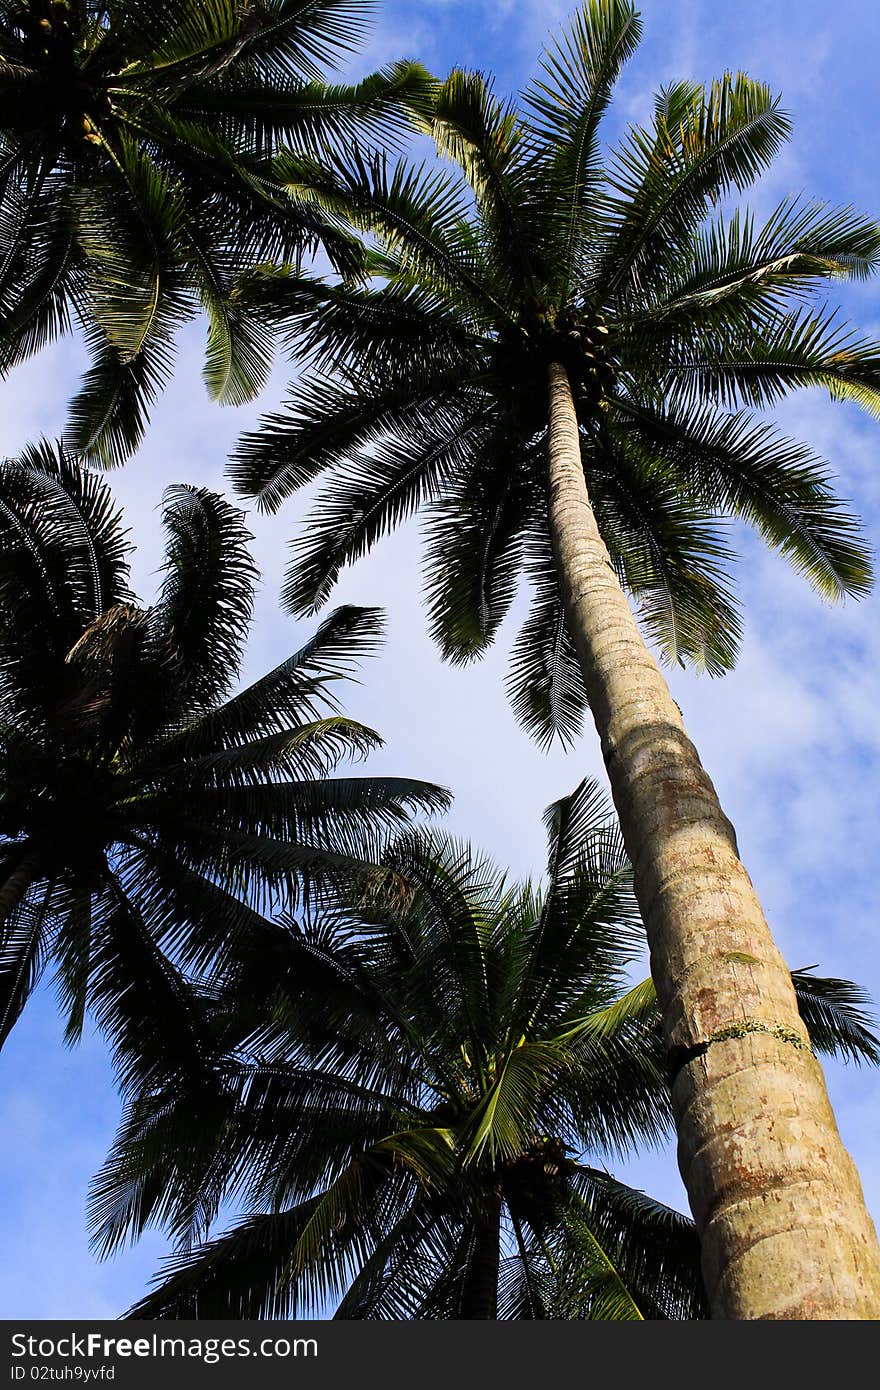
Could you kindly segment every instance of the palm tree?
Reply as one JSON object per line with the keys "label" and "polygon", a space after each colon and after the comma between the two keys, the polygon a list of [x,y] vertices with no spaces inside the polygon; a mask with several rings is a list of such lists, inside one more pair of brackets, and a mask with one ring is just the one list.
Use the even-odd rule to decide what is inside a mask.
{"label": "palm tree", "polygon": [[[271,949],[238,965],[219,990],[229,1001],[226,1041],[235,1040],[210,1120],[168,1087],[145,1091],[132,1100],[116,1144],[93,1188],[92,1216],[96,1242],[104,1254],[157,1218],[168,1222],[187,1247],[132,1315],[151,1318],[308,1316],[336,1304],[336,1318],[689,1318],[705,1316],[696,1232],[688,1219],[614,1179],[598,1162],[665,1135],[670,1120],[659,1016],[650,980],[623,994],[625,967],[643,942],[627,859],[601,793],[588,782],[548,810],[549,858],[546,885],[512,884],[468,844],[421,832],[403,836],[385,857],[386,876],[410,889],[403,910],[389,911],[375,893],[354,911],[280,929]],[[799,977],[820,1045],[878,1063],[880,1046],[866,1026],[860,993],[845,983]],[[225,1234],[206,1239],[222,1202],[243,1202],[247,1214]]]}
{"label": "palm tree", "polygon": [[260,909],[325,890],[377,858],[380,839],[407,821],[409,810],[444,807],[448,796],[436,786],[402,778],[327,776],[343,757],[365,754],[380,742],[378,734],[341,714],[330,690],[379,639],[382,617],[373,609],[339,608],[298,652],[249,686],[230,696],[240,670],[257,574],[240,512],[206,489],[178,486],[165,493],[163,520],[169,536],[160,596],[148,609],[129,590],[126,535],[105,483],[45,444],[0,465],[0,1043],[6,1039],[48,961],[53,960],[69,1041],[77,1040],[89,1009],[113,1045],[122,1085],[182,1067],[202,1073],[207,1054],[196,996],[210,971],[273,931]]}
{"label": "palm tree", "polygon": [[175,330],[200,307],[208,317],[205,381],[213,398],[236,405],[255,396],[269,372],[271,339],[252,309],[233,291],[235,278],[254,261],[293,261],[320,242],[341,269],[358,265],[356,247],[329,218],[290,199],[272,179],[271,157],[280,140],[315,156],[327,143],[382,129],[404,96],[423,88],[426,75],[418,65],[400,62],[352,86],[328,85],[320,79],[328,63],[351,51],[362,34],[370,0],[33,0],[1,0],[0,13],[0,373],[76,323],[85,334],[93,361],[72,408],[68,442],[84,455],[106,464],[119,463],[138,445],[152,401],[171,371]]}
{"label": "palm tree", "polygon": [[819,386],[875,409],[880,408],[880,348],[857,338],[811,297],[830,277],[864,278],[878,266],[880,228],[847,210],[788,200],[760,227],[747,211],[710,215],[715,204],[754,181],[787,138],[790,123],[767,88],[745,76],[726,76],[706,90],[684,82],[660,91],[650,126],[633,128],[606,158],[598,139],[617,73],[639,41],[639,19],[629,0],[595,0],[577,13],[524,95],[524,113],[497,100],[481,78],[453,72],[421,123],[455,167],[447,173],[356,155],[313,185],[323,207],[345,213],[379,241],[370,267],[385,283],[365,291],[329,286],[312,306],[289,299],[290,320],[314,355],[315,369],[293,388],[290,405],[240,441],[232,466],[236,487],[272,511],[295,489],[327,469],[330,477],[300,538],[285,597],[295,612],[313,611],[326,599],[340,570],[415,509],[427,507],[427,580],[431,627],[446,658],[464,662],[489,645],[524,574],[534,586],[534,606],[513,650],[509,690],[517,715],[540,740],[574,735],[587,705],[599,736],[646,926],[672,1068],[682,1172],[701,1239],[712,1310],[721,1317],[875,1317],[880,1315],[880,1253],[854,1168],[839,1139],[821,1071],[808,1047],[787,968],[774,944],[727,820],[626,596],[663,657],[721,672],[734,662],[740,625],[729,584],[725,518],[748,521],[829,599],[866,592],[871,570],[856,522],[835,497],[825,463],[751,413],[798,387]]}

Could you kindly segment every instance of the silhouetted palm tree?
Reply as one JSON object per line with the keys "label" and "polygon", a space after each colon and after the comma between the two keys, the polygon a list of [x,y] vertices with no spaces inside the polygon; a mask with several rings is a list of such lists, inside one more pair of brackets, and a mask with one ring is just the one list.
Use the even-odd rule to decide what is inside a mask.
{"label": "silhouetted palm tree", "polygon": [[340,759],[365,753],[380,742],[378,734],[341,714],[330,689],[379,639],[381,620],[375,609],[339,608],[295,655],[235,695],[257,576],[241,514],[213,492],[181,485],[166,492],[163,519],[169,537],[158,602],[144,609],[129,590],[125,534],[106,485],[58,451],[42,445],[0,465],[0,1042],[7,1037],[47,962],[53,962],[69,1040],[78,1038],[89,1009],[113,1045],[123,1084],[177,1069],[201,1070],[207,1056],[197,997],[211,973],[240,948],[273,931],[259,911],[359,872],[378,855],[383,834],[407,821],[409,809],[442,807],[449,799],[440,788],[405,778],[328,776]]}
{"label": "silhouetted palm tree", "polygon": [[329,143],[381,130],[404,96],[424,87],[426,75],[417,64],[398,63],[354,86],[328,85],[320,79],[328,63],[350,52],[362,37],[370,0],[18,0],[1,0],[0,22],[0,371],[8,369],[74,323],[85,332],[93,362],[73,406],[68,442],[84,455],[108,464],[121,461],[138,445],[151,403],[171,370],[175,329],[201,307],[209,319],[205,380],[212,397],[235,405],[251,398],[267,378],[272,338],[234,288],[238,275],[257,261],[294,262],[321,242],[341,269],[359,265],[358,250],[333,220],[287,195],[272,177],[272,157],[279,142],[315,156]]}

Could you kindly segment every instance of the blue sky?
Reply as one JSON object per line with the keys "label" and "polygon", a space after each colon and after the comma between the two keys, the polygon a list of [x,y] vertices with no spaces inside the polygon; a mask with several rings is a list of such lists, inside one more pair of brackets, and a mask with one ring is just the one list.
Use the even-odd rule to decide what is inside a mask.
{"label": "blue sky", "polygon": [[[780,561],[747,536],[737,578],[746,609],[746,636],[738,670],[720,683],[674,672],[672,690],[737,832],[741,851],[788,963],[856,979],[880,1001],[880,940],[877,933],[880,733],[880,628],[877,598],[829,609]],[[515,725],[503,695],[503,677],[516,611],[482,664],[462,671],[443,667],[424,634],[418,587],[418,534],[410,526],[342,578],[336,599],[386,606],[389,642],[349,691],[348,711],[383,731],[387,744],[369,766],[445,782],[457,794],[450,825],[483,845],[520,876],[540,870],[543,857],[541,809],[586,775],[603,776],[596,738],[589,730],[572,752],[541,755]],[[645,40],[619,86],[615,124],[643,117],[657,85],[683,78],[705,79],[741,67],[779,91],[794,120],[794,138],[750,200],[761,212],[788,194],[802,192],[880,215],[876,151],[876,55],[880,48],[880,9],[859,0],[642,0]],[[0,1058],[0,1317],[115,1317],[142,1292],[165,1244],[157,1234],[102,1266],[90,1257],[85,1236],[84,1193],[113,1133],[118,1108],[100,1039],[90,1038],[75,1052],[64,1049],[51,995],[45,990],[33,1003]],[[222,411],[208,403],[200,383],[202,336],[197,324],[182,336],[180,367],[139,456],[111,480],[138,545],[134,568],[140,595],[149,599],[162,546],[155,509],[166,484],[186,480],[222,487],[224,459],[240,430],[281,397],[287,373],[280,368],[257,407]],[[438,72],[460,63],[496,73],[501,90],[513,90],[529,76],[547,31],[572,9],[564,0],[388,0],[356,66],[362,71],[399,56],[418,57]],[[875,552],[880,542],[880,424],[814,393],[787,401],[777,417],[831,460],[841,490],[864,518]],[[71,340],[46,352],[2,385],[0,452],[15,454],[29,438],[60,433],[66,400],[84,358]],[[275,519],[252,518],[263,583],[245,674],[255,675],[283,658],[311,629],[279,613],[276,602],[286,547],[307,504],[298,498]],[[880,1221],[880,1076],[829,1063],[826,1071],[841,1133],[856,1161],[875,1221]],[[621,1176],[685,1210],[686,1203],[671,1148],[615,1167]],[[846,292],[846,311],[862,328],[880,338],[880,282]]]}

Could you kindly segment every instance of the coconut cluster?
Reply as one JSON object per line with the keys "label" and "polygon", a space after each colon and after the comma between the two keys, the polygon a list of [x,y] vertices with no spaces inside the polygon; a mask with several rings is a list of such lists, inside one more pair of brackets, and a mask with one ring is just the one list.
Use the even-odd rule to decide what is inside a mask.
{"label": "coconut cluster", "polygon": [[[36,123],[44,124],[47,108],[54,111],[60,124],[65,145],[74,157],[82,150],[82,143],[101,144],[101,138],[95,122],[111,114],[112,104],[102,74],[98,71],[87,74],[80,61],[77,30],[69,0],[34,0],[22,11],[18,21],[24,49],[24,58],[37,75],[37,86],[32,99],[36,104]],[[24,100],[17,115],[16,125],[28,124],[28,102]]]}
{"label": "coconut cluster", "polygon": [[614,393],[616,373],[607,324],[601,315],[586,316],[567,311],[560,314],[542,312],[529,323],[499,336],[492,348],[492,369],[499,389],[506,394],[509,412],[515,420],[520,434],[531,438],[546,427],[548,365],[553,361],[560,362],[568,372],[580,419],[594,416]]}

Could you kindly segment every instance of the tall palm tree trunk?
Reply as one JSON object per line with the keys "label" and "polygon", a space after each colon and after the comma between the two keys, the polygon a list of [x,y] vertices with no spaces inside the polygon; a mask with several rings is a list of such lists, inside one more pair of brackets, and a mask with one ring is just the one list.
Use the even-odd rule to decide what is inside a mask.
{"label": "tall palm tree trunk", "polygon": [[702,1242],[704,1276],[714,1318],[732,1319],[880,1319],[880,1251],[855,1168],[840,1139],[819,1064],[810,1048],[785,963],[776,947],[749,877],[738,856],[736,839],[657,664],[643,641],[596,524],[584,478],[573,397],[565,368],[553,363],[549,375],[549,524],[566,615],[576,647],[627,849],[634,866],[636,891],[648,935],[652,972],[663,1013],[678,1138],[679,1166]]}
{"label": "tall palm tree trunk", "polygon": [[0,884],[0,932],[7,920],[25,896],[36,879],[40,877],[42,857],[38,850],[29,844],[24,847],[19,861]]}
{"label": "tall palm tree trunk", "polygon": [[475,1222],[474,1241],[463,1287],[460,1308],[460,1319],[497,1320],[499,1267],[500,1263],[500,1234],[502,1201],[500,1191],[488,1195],[485,1210]]}

